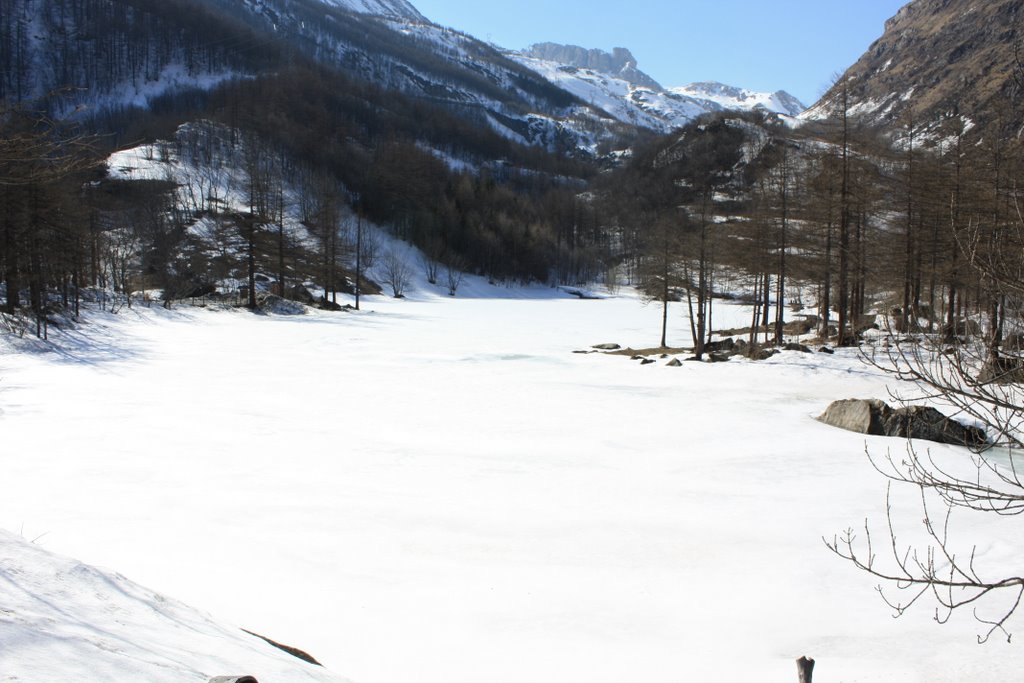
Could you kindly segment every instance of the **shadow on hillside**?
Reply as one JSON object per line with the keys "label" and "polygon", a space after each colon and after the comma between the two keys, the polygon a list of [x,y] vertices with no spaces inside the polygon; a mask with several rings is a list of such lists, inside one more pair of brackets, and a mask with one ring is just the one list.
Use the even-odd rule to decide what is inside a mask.
{"label": "shadow on hillside", "polygon": [[[110,363],[120,363],[140,360],[146,357],[144,345],[140,340],[125,334],[121,326],[127,320],[124,314],[115,315],[103,312],[90,311],[77,321],[48,326],[45,339],[36,336],[34,327],[26,328],[22,336],[5,330],[0,343],[14,352],[34,355],[65,364],[100,366]],[[140,320],[145,321],[145,317],[129,313]]]}

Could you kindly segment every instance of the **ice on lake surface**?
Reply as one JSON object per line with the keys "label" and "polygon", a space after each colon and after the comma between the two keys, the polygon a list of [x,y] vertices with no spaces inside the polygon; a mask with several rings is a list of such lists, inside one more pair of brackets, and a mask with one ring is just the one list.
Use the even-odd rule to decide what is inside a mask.
{"label": "ice on lake surface", "polygon": [[[902,445],[829,428],[813,420],[835,398],[887,397],[886,379],[862,367],[855,354],[782,354],[764,362],[641,366],[627,357],[571,353],[610,340],[636,349],[657,345],[661,311],[629,294],[587,301],[541,288],[520,291],[469,283],[456,299],[420,291],[407,300],[367,299],[362,313],[279,317],[183,308],[100,314],[73,332],[53,334],[60,351],[0,355],[3,484],[0,527],[39,539],[42,547],[104,567],[240,626],[302,648],[356,683],[572,683],[794,680],[796,657],[817,658],[816,681],[1008,681],[1018,679],[1024,655],[1004,641],[977,646],[980,627],[967,612],[939,627],[927,605],[894,621],[868,578],[828,553],[821,540],[869,518],[884,525],[885,485],[864,454]],[[987,518],[963,518],[958,527],[994,574],[1014,565],[1019,535]],[[922,517],[914,492],[894,498],[895,517],[915,535]],[[715,311],[715,328],[745,326],[750,310],[723,302]],[[688,325],[680,305],[671,310],[670,344],[688,344]]]}

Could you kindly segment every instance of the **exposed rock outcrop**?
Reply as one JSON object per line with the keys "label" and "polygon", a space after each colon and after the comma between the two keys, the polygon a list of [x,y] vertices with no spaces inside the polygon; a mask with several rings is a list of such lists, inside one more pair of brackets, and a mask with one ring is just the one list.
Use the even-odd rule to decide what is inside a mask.
{"label": "exposed rock outcrop", "polygon": [[928,406],[906,406],[894,409],[886,403],[878,399],[847,399],[833,402],[818,419],[825,424],[864,434],[928,440],[940,443],[972,447],[982,447],[988,442],[985,432],[977,427],[965,425]]}
{"label": "exposed rock outcrop", "polygon": [[589,49],[579,46],[546,42],[533,45],[523,52],[527,56],[591,70],[621,78],[633,85],[647,87],[659,92],[665,89],[651,77],[637,68],[637,60],[628,49],[621,47],[613,48],[611,53],[598,49]]}

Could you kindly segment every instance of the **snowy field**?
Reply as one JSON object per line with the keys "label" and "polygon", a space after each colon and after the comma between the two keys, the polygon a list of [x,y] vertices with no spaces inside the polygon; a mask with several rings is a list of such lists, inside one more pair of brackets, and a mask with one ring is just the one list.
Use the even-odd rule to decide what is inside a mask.
{"label": "snowy field", "polygon": [[[582,301],[547,290],[493,290],[472,282],[454,299],[421,291],[407,301],[369,298],[362,313],[279,317],[183,308],[92,315],[89,325],[52,335],[50,351],[27,341],[3,343],[22,352],[0,354],[0,424],[3,433],[0,528],[36,540],[36,547],[104,567],[225,621],[309,651],[332,670],[359,683],[676,683],[683,681],[795,681],[795,657],[816,657],[816,682],[1020,681],[1024,652],[1000,639],[978,646],[980,627],[967,612],[937,626],[927,605],[894,621],[869,579],[826,551],[821,539],[870,518],[884,523],[885,484],[865,458],[865,437],[823,426],[814,420],[834,398],[887,397],[885,380],[848,355],[785,353],[764,362],[643,366],[625,357],[571,353],[604,341],[645,348],[657,344],[660,310],[628,296]],[[964,521],[967,536],[979,542],[978,564],[999,570],[1020,560],[1018,537],[984,518]],[[32,680],[27,647],[17,640],[0,643],[0,680]],[[723,303],[716,311],[715,327],[745,324],[748,310]],[[910,495],[895,499],[896,518],[920,526],[921,512]],[[18,620],[4,605],[19,604],[9,581],[0,581],[0,625]],[[64,665],[75,681],[113,680],[91,670],[89,660]],[[686,343],[680,306],[673,311],[670,342]],[[200,674],[269,672],[254,658],[251,671],[197,671],[177,680],[203,680]],[[904,448],[899,441],[867,437],[873,452]],[[22,572],[32,572],[31,548],[15,552]],[[11,572],[10,550],[0,564],[1,580]],[[292,680],[279,673],[262,682]]]}

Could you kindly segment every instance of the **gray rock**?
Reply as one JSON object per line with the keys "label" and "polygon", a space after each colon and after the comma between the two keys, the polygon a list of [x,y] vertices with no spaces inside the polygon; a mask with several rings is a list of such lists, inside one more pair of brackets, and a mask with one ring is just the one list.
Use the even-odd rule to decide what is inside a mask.
{"label": "gray rock", "polygon": [[940,443],[972,447],[981,447],[988,441],[984,431],[976,427],[963,425],[932,407],[922,406],[906,406],[894,410],[886,402],[876,399],[849,399],[833,402],[818,419],[826,424],[863,434],[927,440]]}
{"label": "gray rock", "polygon": [[303,303],[304,304],[311,305],[315,303],[315,297],[304,285],[294,285],[286,290],[286,298]]}
{"label": "gray rock", "polygon": [[964,425],[946,416],[934,408],[925,406],[907,406],[895,410],[885,419],[885,435],[889,436],[927,440],[947,444],[977,447],[985,445],[987,441],[984,431],[976,427]]}
{"label": "gray rock", "polygon": [[799,336],[809,334],[817,324],[817,316],[810,316],[784,324],[783,330],[786,335],[795,336]]}
{"label": "gray rock", "polygon": [[833,402],[817,420],[828,425],[864,434],[879,435],[885,435],[885,421],[892,413],[892,409],[883,401],[876,399],[848,399]]}
{"label": "gray rock", "polygon": [[641,365],[647,365],[656,363],[656,361],[652,359],[643,359],[641,363]]}
{"label": "gray rock", "polygon": [[328,299],[323,297],[316,303],[317,307],[323,310],[327,311],[336,312],[341,311],[343,307],[339,304]]}
{"label": "gray rock", "polygon": [[822,346],[817,352],[822,353],[830,355],[834,355],[835,353],[834,349],[831,348],[826,346]]}
{"label": "gray rock", "polygon": [[264,312],[279,315],[302,315],[306,313],[305,307],[300,303],[288,300],[275,295],[270,294],[263,297],[259,302],[259,308]]}
{"label": "gray rock", "polygon": [[709,342],[705,345],[704,350],[708,353],[726,351],[733,351],[736,347],[736,342],[731,338],[727,338],[722,340]]}
{"label": "gray rock", "polygon": [[684,364],[678,358],[674,358],[666,364],[667,366],[672,367],[680,367]]}
{"label": "gray rock", "polygon": [[606,351],[620,350],[621,346],[618,344],[612,343],[605,343],[601,344],[595,345],[591,348],[598,350],[608,350]]}
{"label": "gray rock", "polygon": [[783,346],[783,350],[788,351],[796,351],[804,353],[812,353],[811,349],[805,345],[797,343],[788,343]]}

